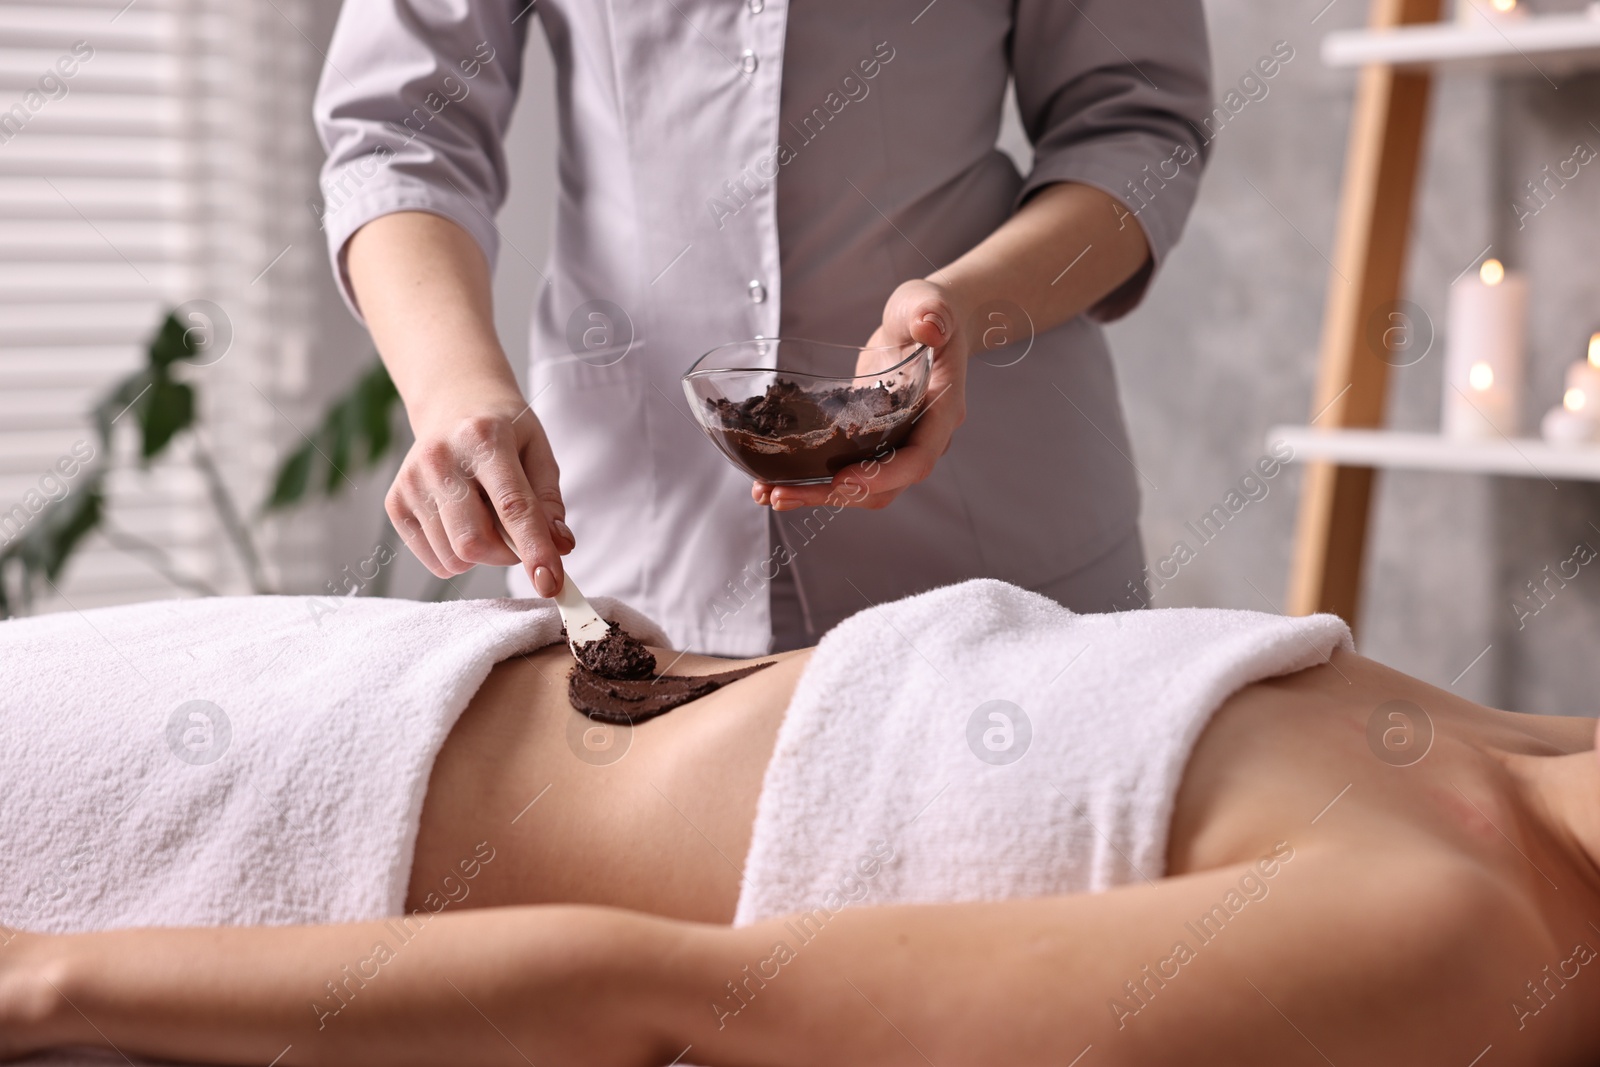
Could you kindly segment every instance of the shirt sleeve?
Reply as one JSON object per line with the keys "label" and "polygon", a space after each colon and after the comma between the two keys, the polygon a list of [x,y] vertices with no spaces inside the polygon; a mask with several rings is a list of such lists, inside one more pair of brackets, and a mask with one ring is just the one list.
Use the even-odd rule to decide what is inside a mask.
{"label": "shirt sleeve", "polygon": [[321,172],[322,222],[336,279],[351,311],[361,317],[343,260],[349,236],[373,218],[399,211],[427,211],[453,220],[475,238],[492,266],[498,253],[498,235],[493,220],[507,193],[507,170],[503,140],[520,83],[523,51],[533,0],[345,0],[329,47],[313,107],[313,118],[327,156]]}
{"label": "shirt sleeve", "polygon": [[1106,322],[1130,312],[1142,298],[1155,271],[1178,238],[1195,199],[1210,145],[1199,131],[1210,112],[1210,54],[1201,0],[1017,0],[1011,49],[1013,73],[1021,120],[1034,148],[1034,164],[1017,198],[1017,207],[1046,184],[1070,180],[1096,187],[1116,198],[1144,231],[1152,257],[1142,270],[1088,311],[1091,317]]}

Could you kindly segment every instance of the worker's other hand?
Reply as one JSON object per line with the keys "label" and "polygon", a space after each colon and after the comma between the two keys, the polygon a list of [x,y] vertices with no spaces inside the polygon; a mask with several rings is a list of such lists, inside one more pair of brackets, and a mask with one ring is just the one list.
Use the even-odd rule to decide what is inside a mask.
{"label": "worker's other hand", "polygon": [[[954,292],[932,281],[917,279],[900,284],[886,303],[882,324],[866,343],[867,348],[923,342],[935,350],[923,408],[906,442],[897,449],[840,470],[829,485],[775,486],[757,480],[751,489],[755,501],[781,511],[824,504],[878,509],[887,506],[909,486],[928,477],[950,445],[954,432],[965,419],[965,388],[970,348],[962,326],[963,320]],[[873,367],[862,365],[857,373],[871,373]]]}
{"label": "worker's other hand", "polygon": [[541,424],[519,393],[499,387],[450,397],[412,415],[415,438],[385,499],[387,513],[407,546],[433,574],[444,579],[463,573],[476,564],[509,565],[523,563],[539,596],[555,596],[564,578],[560,557],[575,547],[559,488],[559,471]]}

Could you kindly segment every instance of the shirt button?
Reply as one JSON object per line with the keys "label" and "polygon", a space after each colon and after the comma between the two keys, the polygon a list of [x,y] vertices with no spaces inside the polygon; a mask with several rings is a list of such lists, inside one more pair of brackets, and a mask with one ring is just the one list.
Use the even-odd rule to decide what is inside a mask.
{"label": "shirt button", "polygon": [[752,303],[759,304],[764,303],[767,293],[763,284],[758,280],[753,280],[748,283],[748,290],[750,299]]}
{"label": "shirt button", "polygon": [[750,75],[755,72],[759,64],[758,58],[753,50],[745,49],[741,55],[739,67],[745,75]]}
{"label": "shirt button", "polygon": [[751,14],[760,14],[764,9],[764,0],[747,0],[747,6]]}

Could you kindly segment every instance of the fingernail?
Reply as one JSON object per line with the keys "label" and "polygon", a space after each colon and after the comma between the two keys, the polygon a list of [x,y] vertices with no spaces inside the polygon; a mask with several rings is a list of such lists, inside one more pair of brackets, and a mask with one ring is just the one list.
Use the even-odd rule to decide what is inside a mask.
{"label": "fingernail", "polygon": [[560,537],[575,544],[575,538],[569,526],[562,519],[556,519],[551,522],[551,529]]}
{"label": "fingernail", "polygon": [[934,313],[926,313],[923,317],[923,321],[932,325],[942,334],[946,333],[946,327],[942,318]]}
{"label": "fingernail", "polygon": [[556,595],[557,589],[557,584],[552,571],[547,567],[541,565],[535,569],[533,576],[533,586],[538,595],[544,598],[550,598]]}

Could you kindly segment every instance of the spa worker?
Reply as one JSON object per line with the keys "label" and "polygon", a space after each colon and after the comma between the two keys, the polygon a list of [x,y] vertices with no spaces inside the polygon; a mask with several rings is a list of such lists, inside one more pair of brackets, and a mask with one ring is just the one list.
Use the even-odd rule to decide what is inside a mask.
{"label": "spa worker", "polygon": [[[476,564],[514,565],[512,591],[551,596],[569,571],[587,593],[617,596],[659,621],[677,646],[736,656],[809,643],[843,617],[881,601],[979,575],[1009,580],[1086,611],[1107,611],[1141,575],[1137,487],[1111,363],[1099,324],[1131,310],[1177,238],[1195,196],[1204,153],[1196,127],[1209,112],[1209,54],[1199,0],[792,0],[439,0],[345,0],[327,57],[314,112],[325,147],[323,224],[345,297],[364,319],[403,398],[415,436],[386,504],[409,548],[437,575],[458,575]],[[758,336],[935,346],[930,402],[905,447],[839,489],[754,486],[713,448],[692,420],[678,380],[693,360],[715,345]],[[509,181],[502,141],[519,90],[526,33],[537,19],[554,55],[560,139],[554,247],[537,297],[526,399],[494,332],[490,272],[502,240],[493,220]],[[1026,178],[995,145],[1009,78],[1034,152]]]}

